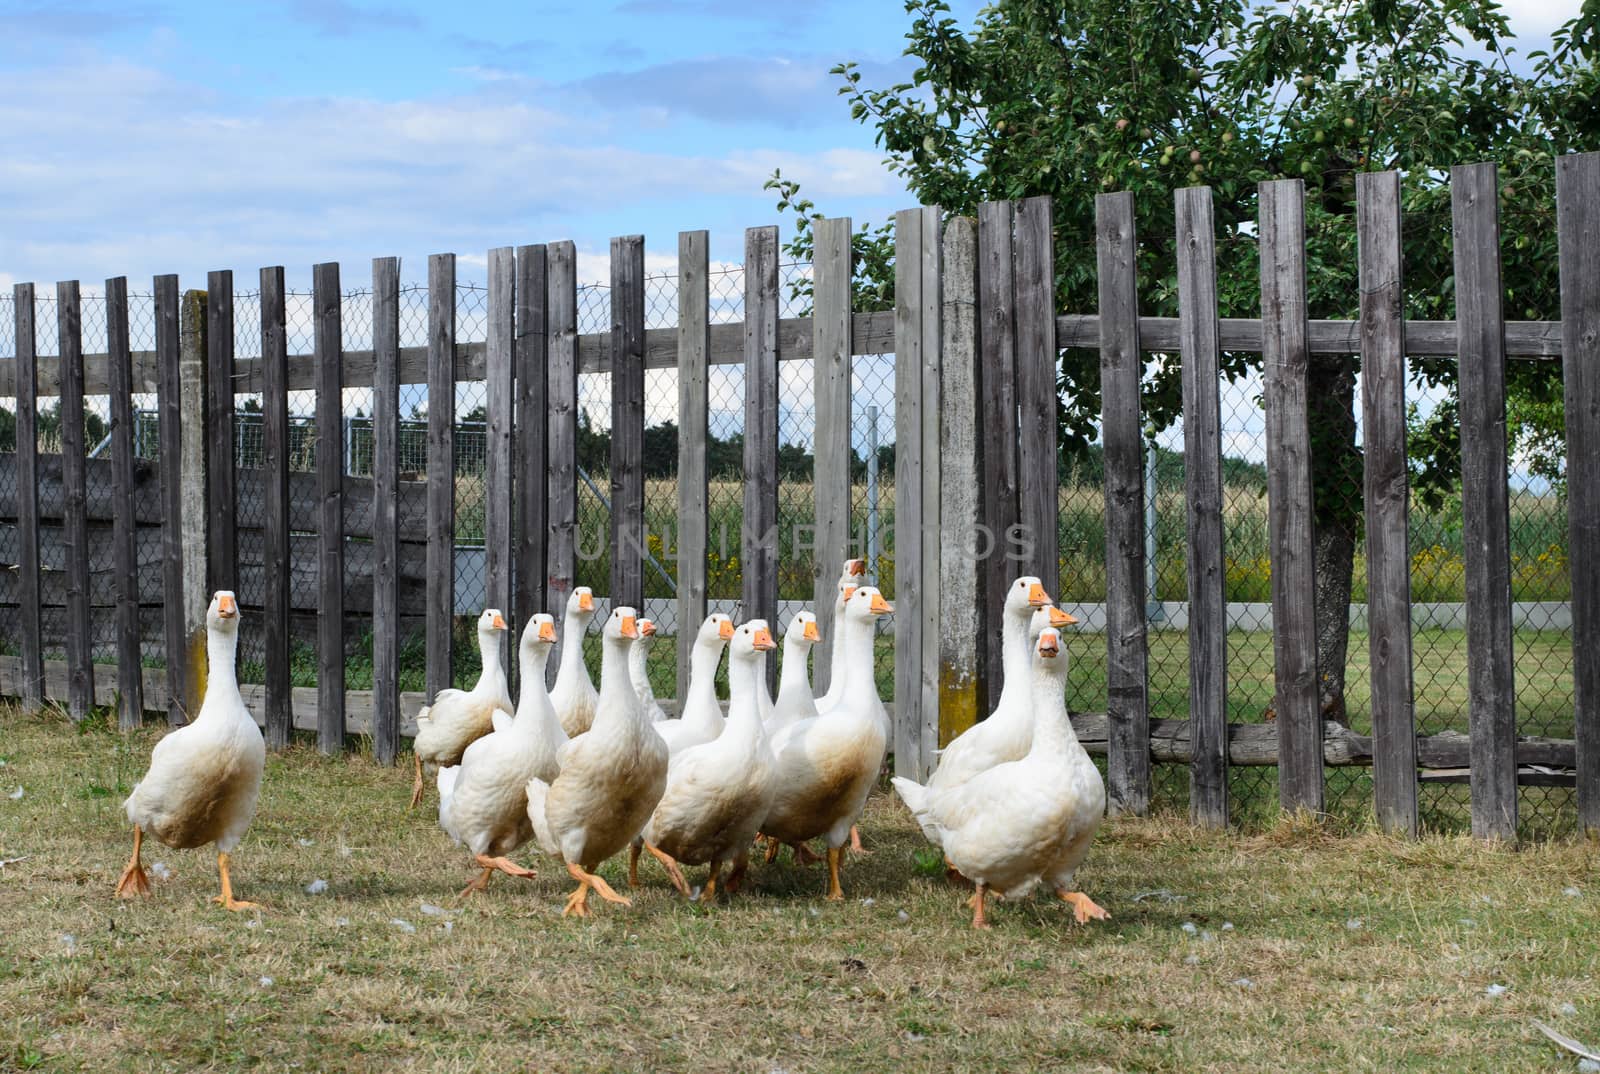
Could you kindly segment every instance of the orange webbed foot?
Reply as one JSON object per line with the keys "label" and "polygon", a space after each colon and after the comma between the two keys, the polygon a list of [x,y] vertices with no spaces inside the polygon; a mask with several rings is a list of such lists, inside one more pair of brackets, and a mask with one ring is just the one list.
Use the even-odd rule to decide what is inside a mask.
{"label": "orange webbed foot", "polygon": [[139,862],[130,862],[121,875],[115,889],[116,898],[133,899],[143,896],[148,897],[153,893],[147,874]]}
{"label": "orange webbed foot", "polygon": [[1081,892],[1066,891],[1058,889],[1056,893],[1059,898],[1072,906],[1077,924],[1085,924],[1092,920],[1108,920],[1110,916],[1108,912],[1093,901],[1089,896]]}

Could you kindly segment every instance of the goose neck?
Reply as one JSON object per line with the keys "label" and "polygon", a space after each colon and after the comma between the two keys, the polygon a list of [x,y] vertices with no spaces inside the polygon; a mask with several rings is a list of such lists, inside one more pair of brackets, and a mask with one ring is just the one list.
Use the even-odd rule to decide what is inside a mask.
{"label": "goose neck", "polygon": [[235,696],[238,692],[236,664],[237,632],[208,629],[207,636],[208,675],[207,682],[207,700],[215,693],[220,698],[224,693]]}
{"label": "goose neck", "polygon": [[545,685],[545,672],[549,654],[548,646],[541,644],[530,650],[524,649],[519,656],[519,666],[520,682],[515,724],[519,726],[526,724],[531,726],[533,714],[538,706],[539,695],[547,693]]}
{"label": "goose neck", "polygon": [[758,655],[753,658],[729,658],[729,679],[730,701],[727,724],[723,734],[736,742],[753,741],[764,733],[757,701],[757,691],[761,685],[761,662]]}
{"label": "goose neck", "polygon": [[1058,671],[1054,668],[1033,667],[1031,676],[1032,696],[1034,712],[1034,728],[1032,750],[1036,752],[1061,755],[1082,749],[1073,729],[1065,702],[1065,666]]}

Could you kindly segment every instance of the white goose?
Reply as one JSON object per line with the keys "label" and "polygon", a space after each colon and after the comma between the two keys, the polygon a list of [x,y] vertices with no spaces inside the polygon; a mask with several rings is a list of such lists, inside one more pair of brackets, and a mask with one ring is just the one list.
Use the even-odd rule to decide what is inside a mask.
{"label": "white goose", "polygon": [[866,571],[866,559],[854,558],[845,561],[837,586],[831,623],[835,641],[830,652],[828,689],[815,699],[819,710],[833,707],[842,695],[842,679],[844,672],[844,652],[838,641],[844,606],[851,592],[863,582]]}
{"label": "white goose", "polygon": [[640,636],[631,649],[629,655],[629,674],[631,683],[639,697],[647,718],[656,723],[667,718],[654,693],[648,674],[648,655],[654,645],[657,629],[653,621],[649,619],[640,619],[637,624]]}
{"label": "white goose", "polygon": [[124,802],[127,815],[134,826],[133,853],[114,890],[118,897],[131,898],[152,893],[141,859],[142,834],[147,831],[169,847],[184,849],[215,843],[221,892],[213,901],[231,911],[254,909],[256,904],[234,898],[229,871],[230,854],[241,841],[257,809],[266,753],[263,738],[238,689],[235,667],[239,612],[233,592],[217,591],[206,615],[208,670],[206,694],[193,723],[168,733],[153,748],[149,769]]}
{"label": "white goose", "polygon": [[618,606],[608,618],[601,636],[605,649],[599,698],[590,730],[565,748],[560,772],[552,783],[535,777],[527,783],[528,814],[542,849],[561,858],[579,885],[566,902],[564,914],[588,915],[588,893],[595,890],[603,899],[629,906],[631,901],[617,894],[596,872],[600,863],[622,849],[642,830],[659,801],[665,786],[668,756],[666,745],[645,716],[627,675],[627,651],[638,636],[634,609]]}
{"label": "white goose", "polygon": [[484,610],[478,621],[478,639],[482,662],[480,677],[471,691],[445,688],[417,716],[418,731],[413,743],[415,776],[411,807],[416,808],[424,795],[424,767],[437,768],[459,764],[467,745],[494,730],[495,711],[513,714],[500,651],[500,637],[508,627],[499,609]]}
{"label": "white goose", "polygon": [[1027,894],[1040,880],[1050,883],[1059,898],[1072,905],[1078,923],[1110,916],[1087,895],[1071,888],[1075,870],[1085,856],[1105,811],[1105,790],[1099,771],[1074,734],[1064,700],[1067,666],[1056,629],[1047,627],[1036,642],[1031,678],[1035,723],[1032,746],[1022,759],[1001,764],[949,789],[910,794],[907,800],[922,825],[957,869],[975,883],[973,927],[986,928],[985,900],[991,890],[1011,899]]}
{"label": "white goose", "polygon": [[846,603],[837,643],[845,650],[844,691],[840,703],[812,718],[796,721],[774,738],[776,799],[759,829],[774,841],[797,847],[804,841],[819,836],[826,837],[829,872],[828,899],[843,899],[838,872],[843,848],[875,782],[885,754],[886,737],[874,714],[873,647],[876,618],[894,611],[875,587],[857,588]]}
{"label": "white goose", "polygon": [[581,585],[572,591],[566,605],[561,632],[566,644],[562,646],[556,677],[550,693],[552,703],[566,733],[571,737],[588,730],[593,719],[598,696],[584,660],[583,639],[595,611],[592,590]]}
{"label": "white goose", "polygon": [[556,753],[567,740],[549,699],[544,676],[550,650],[557,638],[552,616],[540,612],[526,624],[519,647],[520,693],[516,716],[508,726],[476,740],[466,748],[460,765],[439,769],[440,825],[456,842],[465,845],[482,871],[462,892],[463,896],[484,890],[496,869],[513,877],[532,878],[535,871],[515,865],[506,857],[531,839],[533,832],[528,814],[526,786],[529,778],[554,779],[557,773]]}
{"label": "white goose", "polygon": [[734,625],[729,617],[718,612],[705,618],[691,650],[689,683],[678,719],[658,722],[656,728],[673,754],[716,738],[722,733],[726,723],[716,692],[715,675],[724,647],[734,635]]}
{"label": "white goose", "polygon": [[643,835],[643,845],[664,864],[676,888],[684,895],[690,894],[679,864],[708,864],[710,873],[700,899],[712,899],[723,866],[732,862],[727,888],[736,891],[747,866],[751,842],[777,791],[770,778],[774,761],[755,700],[764,654],[776,647],[765,620],[755,619],[740,625],[729,645],[730,704],[726,730],[717,738],[675,754],[669,765],[666,789]]}
{"label": "white goose", "polygon": [[807,661],[813,646],[821,640],[815,616],[810,611],[801,610],[794,615],[784,636],[783,649],[783,662],[780,674],[779,691],[771,715],[763,721],[769,738],[796,721],[818,715],[818,706],[813,694],[808,674]]}
{"label": "white goose", "polygon": [[1028,752],[1032,739],[1034,717],[1030,668],[1033,640],[1045,626],[1060,627],[1077,622],[1073,617],[1053,607],[1039,579],[1025,576],[1016,580],[1008,589],[1003,608],[1002,631],[1002,662],[1004,678],[1000,694],[989,717],[958,735],[940,754],[939,761],[926,786],[933,791],[955,786],[998,764],[1020,759]]}

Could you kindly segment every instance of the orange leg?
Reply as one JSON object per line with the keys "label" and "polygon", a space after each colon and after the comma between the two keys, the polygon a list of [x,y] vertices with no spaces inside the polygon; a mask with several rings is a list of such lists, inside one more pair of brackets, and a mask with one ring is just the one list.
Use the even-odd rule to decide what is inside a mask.
{"label": "orange leg", "polygon": [[489,880],[495,871],[493,867],[484,867],[478,875],[460,892],[460,896],[464,898],[472,894],[486,891]]}
{"label": "orange leg", "polygon": [[513,877],[531,879],[537,875],[534,870],[521,867],[504,857],[492,857],[480,854],[474,857],[475,862],[482,868],[483,872],[462,891],[462,896],[486,890],[489,879],[496,870]]}
{"label": "orange leg", "polygon": [[420,755],[414,753],[414,764],[415,772],[413,793],[409,808],[414,809],[421,803],[424,793],[424,783],[422,765]]}
{"label": "orange leg", "polygon": [[766,842],[764,856],[764,862],[769,864],[775,860],[779,851],[781,844],[776,837],[766,836],[765,838]]}
{"label": "orange leg", "polygon": [[630,888],[637,888],[640,883],[638,871],[638,865],[643,845],[642,840],[635,840],[629,844],[629,859],[627,879]]}
{"label": "orange leg", "polygon": [[1062,900],[1072,905],[1076,922],[1083,925],[1092,920],[1109,920],[1109,913],[1097,904],[1086,893],[1065,890],[1058,888],[1055,893]]}
{"label": "orange leg", "polygon": [[661,863],[668,874],[670,881],[678,892],[686,897],[690,894],[690,889],[684,876],[675,859],[652,844],[645,843],[644,847]]}
{"label": "orange leg", "polygon": [[791,846],[796,862],[803,866],[808,866],[824,859],[816,855],[805,843],[793,843]]}
{"label": "orange leg", "polygon": [[851,851],[860,855],[868,855],[873,853],[862,846],[860,833],[858,827],[853,825],[850,831],[850,842],[849,846]]}
{"label": "orange leg", "polygon": [[589,913],[587,902],[588,896],[591,886],[587,880],[582,880],[578,888],[568,897],[563,912],[563,916],[570,916],[587,917]]}
{"label": "orange leg", "polygon": [[233,898],[229,868],[229,854],[219,852],[217,859],[221,888],[221,893],[213,899],[214,903],[230,911],[255,910],[260,909],[259,904]]}
{"label": "orange leg", "polygon": [[976,929],[988,929],[990,926],[985,914],[988,886],[982,882],[976,885],[975,893],[969,901],[974,910],[974,915],[972,921],[972,927]]}
{"label": "orange leg", "polygon": [[590,890],[594,891],[607,901],[631,907],[631,900],[617,894],[603,878],[598,875],[586,871],[577,863],[567,863],[567,872],[580,882],[580,886],[568,900],[564,915],[587,916],[587,898]]}
{"label": "orange leg", "polygon": [[142,829],[135,825],[133,849],[130,859],[121,875],[115,889],[116,897],[130,899],[151,894],[151,887],[141,861]]}
{"label": "orange leg", "polygon": [[749,862],[749,854],[741,854],[734,864],[733,868],[724,884],[724,889],[729,895],[738,891],[745,877]]}
{"label": "orange leg", "polygon": [[827,851],[827,859],[829,875],[829,885],[826,898],[831,901],[843,901],[844,895],[840,882],[840,866],[843,855],[843,847],[829,847]]}
{"label": "orange leg", "polygon": [[706,883],[701,892],[699,898],[699,902],[710,902],[714,900],[721,866],[721,862],[713,860],[709,865],[709,870]]}

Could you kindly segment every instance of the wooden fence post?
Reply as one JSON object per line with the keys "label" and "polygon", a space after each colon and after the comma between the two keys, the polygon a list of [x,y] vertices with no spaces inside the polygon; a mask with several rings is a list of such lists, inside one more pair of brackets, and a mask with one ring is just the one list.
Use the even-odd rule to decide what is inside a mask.
{"label": "wooden fence post", "polygon": [[291,658],[292,573],[289,512],[290,432],[287,390],[288,375],[285,274],[281,266],[260,269],[264,515],[262,522],[264,653],[264,718],[266,743],[270,749],[280,750],[288,747],[293,721]]}
{"label": "wooden fence post", "polygon": [[676,697],[681,701],[687,696],[691,652],[697,631],[706,616],[706,557],[708,494],[706,450],[709,399],[708,378],[709,326],[708,231],[679,232],[678,326],[679,456],[678,464],[677,611]]}
{"label": "wooden fence post", "polygon": [[518,640],[527,621],[546,607],[547,501],[548,414],[547,410],[548,324],[548,275],[545,245],[523,245],[516,250],[515,425],[514,479],[517,514],[512,572],[515,636]]}
{"label": "wooden fence post", "polygon": [[68,669],[68,709],[73,720],[83,719],[93,704],[92,621],[90,617],[84,387],[84,364],[82,347],[80,292],[77,280],[57,284],[58,353],[59,357],[59,410],[64,499],[64,521],[66,581],[66,650]]}
{"label": "wooden fence post", "polygon": [[1013,576],[1021,573],[1012,546],[1018,521],[1017,458],[1016,334],[1014,317],[1013,202],[990,202],[978,206],[978,273],[980,339],[979,384],[981,439],[981,527],[975,542],[982,554],[979,578],[980,624],[980,716],[985,716],[1000,694],[1004,678],[1001,640],[1005,594]]}
{"label": "wooden fence post", "polygon": [[224,270],[208,273],[205,348],[207,366],[205,435],[210,463],[207,467],[209,512],[207,559],[208,591],[237,590],[238,565],[236,519],[236,475],[234,370],[235,354],[233,288],[232,271]]}
{"label": "wooden fence post", "polygon": [[[512,533],[514,369],[516,295],[515,288],[516,265],[513,247],[501,247],[488,251],[488,308],[485,356],[486,431],[485,486],[485,518],[486,606],[500,609],[510,623]],[[517,663],[518,636],[508,630],[510,662],[508,679],[514,680]]]}
{"label": "wooden fence post", "polygon": [[1105,481],[1107,576],[1106,608],[1108,752],[1108,809],[1114,813],[1146,814],[1150,805],[1150,761],[1146,611],[1143,590],[1145,577],[1143,440],[1139,391],[1142,366],[1139,331],[1136,260],[1137,246],[1132,193],[1099,194],[1096,199],[1098,288]]}
{"label": "wooden fence post", "polygon": [[125,731],[143,725],[143,693],[139,606],[137,532],[134,491],[134,452],[132,390],[132,360],[130,350],[126,277],[118,277],[106,280],[107,376],[110,397],[114,566],[116,572],[119,727]]}
{"label": "wooden fence post", "polygon": [[979,520],[980,476],[978,362],[977,222],[971,217],[951,217],[944,228],[941,327],[940,445],[939,556],[938,697],[939,745],[946,744],[986,714],[980,708],[978,583],[980,568],[973,552]]}
{"label": "wooden fence post", "polygon": [[644,236],[630,235],[610,240],[611,363],[611,440],[610,444],[611,510],[610,527],[611,561],[610,594],[613,607],[626,604],[644,615],[643,559],[647,551],[644,512],[644,473],[643,466],[645,353]]}
{"label": "wooden fence post", "polygon": [[399,675],[400,617],[398,600],[399,362],[399,258],[385,257],[373,259],[373,325],[374,377],[372,419],[373,441],[373,643],[373,714],[372,729],[374,756],[379,764],[393,765],[399,750]]}
{"label": "wooden fence post", "polygon": [[852,221],[847,217],[814,220],[813,299],[813,390],[815,419],[813,605],[821,640],[813,649],[813,686],[818,697],[829,690],[832,650],[838,625],[832,621],[839,574],[849,552],[852,515],[851,465],[852,445]]}
{"label": "wooden fence post", "polygon": [[1305,267],[1304,187],[1299,179],[1260,183],[1260,228],[1263,379],[1265,395],[1277,727],[1279,735],[1279,801],[1284,810],[1324,811],[1322,720],[1318,703],[1315,630],[1315,577],[1307,388],[1309,354]]}
{"label": "wooden fence post", "polygon": [[[548,446],[549,560],[547,586],[548,609],[560,624],[575,585],[577,540],[577,468],[576,455],[578,388],[576,267],[575,245],[570,241],[561,241],[549,245]],[[553,684],[562,646],[582,643],[582,638],[560,638],[547,664],[547,676]]]}
{"label": "wooden fence post", "polygon": [[456,407],[454,366],[456,329],[455,262],[454,254],[436,254],[429,257],[429,285],[427,473],[426,692],[430,699],[452,684],[452,657],[454,600],[454,431]]}
{"label": "wooden fence post", "polygon": [[317,384],[315,409],[317,430],[316,458],[319,500],[318,747],[324,754],[335,754],[343,750],[345,705],[344,642],[344,522],[343,501],[344,459],[342,313],[338,262],[316,264],[313,269],[314,352]]}
{"label": "wooden fence post", "polygon": [[[743,618],[776,619],[777,602],[777,558],[779,539],[777,513],[778,383],[778,228],[769,226],[746,229],[745,246],[745,286],[744,329],[745,351],[744,509],[742,543]],[[775,661],[766,662],[768,689],[775,687]]]}
{"label": "wooden fence post", "polygon": [[1226,619],[1219,371],[1218,312],[1212,191],[1208,186],[1177,190],[1175,196],[1184,431],[1189,615],[1188,628],[1191,762],[1190,775],[1190,817],[1194,824],[1221,829],[1228,821]]}
{"label": "wooden fence post", "polygon": [[16,366],[18,517],[19,544],[18,561],[18,591],[21,643],[20,693],[24,711],[36,711],[43,702],[44,691],[38,515],[37,410],[37,370],[35,290],[33,283],[18,283],[13,288]]}
{"label": "wooden fence post", "polygon": [[[930,207],[896,213],[895,407],[896,415],[894,558],[895,564],[895,734],[892,746],[896,773],[921,782],[931,768],[938,737],[937,686],[938,632],[929,637],[929,624],[937,624],[939,593],[927,585],[937,583],[938,557],[926,555],[937,529],[929,530],[938,518],[938,489],[928,487],[929,468],[937,475],[936,460],[927,457],[928,423],[933,423],[932,439],[936,445],[939,411],[937,384],[940,356],[940,210]],[[931,393],[927,382],[930,369],[936,380]]]}
{"label": "wooden fence post", "polygon": [[185,596],[183,508],[185,504],[181,430],[183,407],[179,281],[177,275],[161,275],[154,278],[155,331],[159,420],[159,468],[163,513],[163,599],[164,645],[169,700],[168,713],[169,722],[176,727],[186,722],[195,685],[188,677],[189,659]]}
{"label": "wooden fence post", "polygon": [[182,587],[181,608],[184,619],[184,701],[189,718],[196,714],[204,697],[207,680],[206,615],[212,593],[208,590],[210,509],[209,450],[205,419],[208,390],[207,292],[192,289],[184,294],[180,322],[178,401],[181,417],[177,427],[180,439],[181,553]]}
{"label": "wooden fence post", "polygon": [[1458,344],[1464,556],[1466,578],[1472,832],[1477,838],[1512,840],[1516,837],[1518,806],[1515,742],[1516,734],[1509,541],[1508,459],[1505,396],[1505,347],[1499,243],[1497,171],[1493,163],[1453,167],[1451,176]]}
{"label": "wooden fence post", "polygon": [[1405,395],[1404,307],[1400,177],[1396,171],[1356,175],[1363,387],[1364,497],[1366,516],[1368,619],[1374,759],[1374,808],[1382,829],[1414,838],[1419,824],[1413,689]]}
{"label": "wooden fence post", "polygon": [[1051,199],[1046,195],[1018,201],[1015,213],[1015,274],[1016,378],[1019,415],[1018,462],[1019,517],[1034,551],[1026,572],[1039,576],[1052,598],[1060,596],[1059,515],[1056,376],[1059,363],[1056,335]]}
{"label": "wooden fence post", "polygon": [[1578,817],[1581,826],[1591,837],[1600,834],[1600,152],[1561,156],[1557,161],[1557,191],[1567,454],[1567,481],[1572,601]]}

